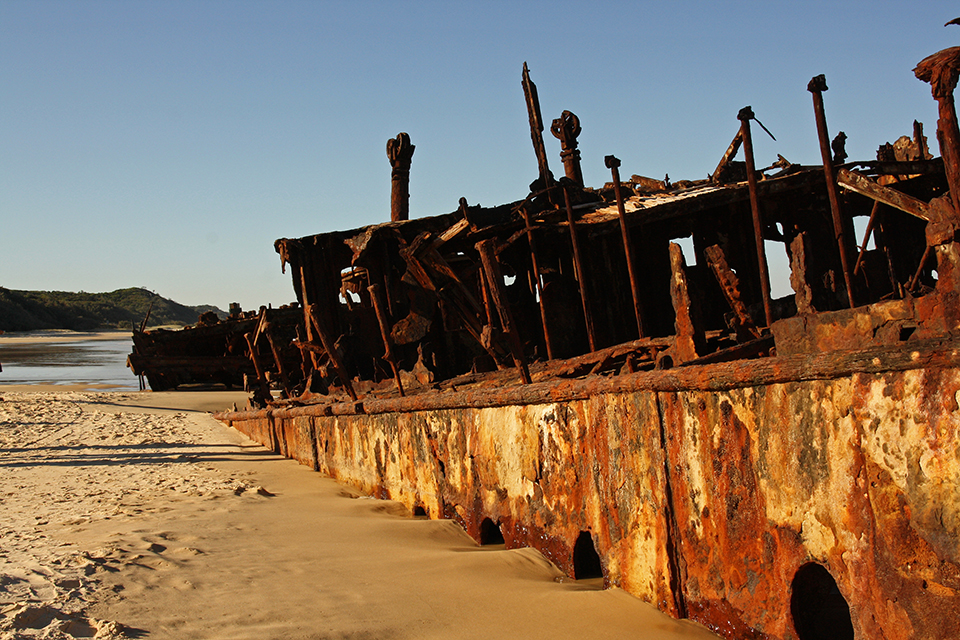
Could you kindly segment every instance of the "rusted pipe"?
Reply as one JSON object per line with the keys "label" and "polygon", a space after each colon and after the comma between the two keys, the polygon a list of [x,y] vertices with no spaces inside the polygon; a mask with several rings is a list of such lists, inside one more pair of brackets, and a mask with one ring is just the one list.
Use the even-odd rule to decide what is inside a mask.
{"label": "rusted pipe", "polygon": [[412,159],[415,149],[415,145],[411,144],[409,135],[402,131],[396,137],[387,141],[386,152],[392,167],[391,178],[391,221],[404,221],[409,219],[409,178]]}
{"label": "rusted pipe", "polygon": [[524,383],[528,384],[532,382],[523,351],[522,343],[517,329],[513,320],[512,312],[503,289],[503,277],[496,254],[496,240],[491,238],[477,243],[476,248],[480,255],[484,272],[492,298],[499,314],[503,330],[509,340],[511,352],[516,366]]}
{"label": "rusted pipe", "polygon": [[380,285],[376,284],[370,284],[367,289],[370,294],[372,303],[378,323],[385,351],[384,358],[390,365],[396,382],[399,394],[401,397],[405,396],[401,378],[394,353],[387,319],[383,305]]}
{"label": "rusted pipe", "polygon": [[807,88],[812,94],[826,185],[831,211],[835,236],[840,255],[841,266],[848,295],[849,304],[851,308],[855,308],[851,269],[850,269],[842,218],[837,190],[837,183],[832,158],[830,142],[825,115],[822,92],[827,90],[825,75],[821,74],[811,79]]}
{"label": "rusted pipe", "polygon": [[772,325],[773,319],[770,294],[770,286],[763,234],[754,157],[753,153],[751,131],[749,121],[755,117],[751,107],[747,106],[740,110],[738,117],[741,123],[741,135],[745,158],[754,233],[761,283],[761,288],[766,324],[768,328]]}
{"label": "rusted pipe", "polygon": [[574,264],[580,292],[590,351],[596,351],[596,337],[590,305],[589,287],[584,276],[578,238],[577,236],[573,212],[566,180],[560,180],[562,188],[567,216],[568,226],[572,244]]}
{"label": "rusted pipe", "polygon": [[622,238],[634,305],[634,309],[639,338],[645,337],[642,316],[642,310],[639,283],[635,270],[632,242],[627,225],[619,171],[620,160],[613,155],[605,156],[605,166],[611,170],[618,210]]}
{"label": "rusted pipe", "polygon": [[539,267],[538,264],[536,246],[533,229],[529,212],[525,206],[520,206],[520,212],[524,219],[530,254],[531,263],[539,300],[538,299],[543,332],[547,353],[548,359],[553,360],[554,354],[547,316]]}
{"label": "rusted pipe", "polygon": [[564,110],[559,118],[552,121],[551,132],[561,143],[561,159],[564,165],[565,175],[582,187],[584,185],[580,161],[581,154],[578,148],[577,137],[582,133],[579,118],[570,111]]}

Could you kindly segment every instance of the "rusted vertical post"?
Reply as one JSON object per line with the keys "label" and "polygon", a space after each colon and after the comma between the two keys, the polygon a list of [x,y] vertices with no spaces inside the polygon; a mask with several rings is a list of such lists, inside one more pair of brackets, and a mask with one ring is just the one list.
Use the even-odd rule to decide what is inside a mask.
{"label": "rusted vertical post", "polygon": [[946,176],[955,212],[960,211],[960,129],[955,108],[954,93],[960,74],[960,47],[954,47],[940,51],[922,60],[913,71],[919,80],[930,83],[933,97],[938,102],[938,128],[937,135],[944,164]]}
{"label": "rusted vertical post", "polygon": [[390,335],[387,318],[383,307],[382,296],[379,284],[371,284],[368,288],[380,330],[385,351],[384,358],[390,365],[395,379],[399,394],[402,398],[405,395],[391,340]]}
{"label": "rusted vertical post", "polygon": [[346,369],[337,352],[335,344],[333,340],[321,326],[319,318],[319,308],[317,304],[313,302],[307,309],[307,313],[313,326],[321,341],[322,345],[341,380],[345,389],[351,398],[356,401],[358,398]]}
{"label": "rusted vertical post", "polygon": [[840,255],[842,269],[849,302],[851,308],[855,307],[852,279],[837,189],[836,179],[831,154],[831,149],[824,108],[822,92],[828,90],[824,75],[820,74],[811,79],[807,88],[812,94],[828,197],[830,205],[835,236]]}
{"label": "rusted vertical post", "polygon": [[579,118],[570,111],[564,110],[559,118],[554,120],[551,127],[551,133],[561,141],[561,158],[564,165],[565,175],[582,187],[584,183],[581,169],[577,138],[582,133]]}
{"label": "rusted vertical post", "polygon": [[542,135],[544,128],[536,85],[531,80],[526,62],[524,62],[523,69],[522,82],[528,114],[532,141],[538,162],[540,176],[541,188],[549,188],[553,183],[553,178],[548,166],[548,162]]}
{"label": "rusted vertical post", "polygon": [[530,251],[531,263],[538,293],[538,299],[544,337],[548,359],[552,360],[554,356],[553,348],[547,319],[547,315],[543,293],[543,288],[541,280],[537,257],[536,245],[533,230],[529,213],[525,206],[520,206],[520,212],[524,219],[527,238]]}
{"label": "rusted vertical post", "polygon": [[503,289],[503,277],[496,254],[495,244],[496,240],[492,238],[478,242],[476,246],[481,258],[484,274],[500,318],[503,330],[509,339],[511,352],[516,366],[524,383],[531,384],[531,379],[523,352],[522,342],[513,320],[512,312]]}
{"label": "rusted vertical post", "polygon": [[391,221],[404,221],[409,219],[409,179],[412,156],[415,150],[415,145],[411,144],[409,135],[403,131],[395,138],[387,140],[387,155],[392,167],[391,178]]}
{"label": "rusted vertical post", "polygon": [[763,232],[757,186],[755,163],[753,153],[750,120],[755,117],[750,105],[740,110],[738,117],[741,123],[741,134],[746,166],[750,201],[760,277],[762,294],[766,325],[769,329],[773,322],[771,305],[769,276],[764,243]]}
{"label": "rusted vertical post", "polygon": [[590,351],[596,351],[596,343],[595,330],[590,305],[589,287],[584,274],[572,207],[566,182],[561,179],[561,184],[564,197],[566,211],[573,252],[574,265],[579,286]]}
{"label": "rusted vertical post", "polygon": [[605,156],[605,166],[611,170],[617,204],[623,243],[634,305],[635,316],[638,330],[638,336],[642,339],[645,335],[643,325],[639,284],[635,271],[632,242],[626,221],[626,217],[619,172],[620,160],[613,155]]}

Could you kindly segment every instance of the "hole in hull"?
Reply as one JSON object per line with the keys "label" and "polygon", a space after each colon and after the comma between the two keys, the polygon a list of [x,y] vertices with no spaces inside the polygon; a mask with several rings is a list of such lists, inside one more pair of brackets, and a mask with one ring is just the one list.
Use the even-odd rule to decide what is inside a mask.
{"label": "hole in hull", "polygon": [[506,544],[499,526],[489,518],[485,518],[480,524],[479,533],[480,540],[479,542],[481,546],[490,545]]}
{"label": "hole in hull", "polygon": [[574,546],[573,555],[574,574],[573,577],[577,580],[597,578],[603,577],[602,567],[599,556],[595,548],[590,532],[584,531],[580,533]]}
{"label": "hole in hull", "polygon": [[848,605],[832,576],[822,565],[810,563],[800,567],[793,580],[791,590],[791,612],[795,629],[800,640],[854,640],[854,633]]}

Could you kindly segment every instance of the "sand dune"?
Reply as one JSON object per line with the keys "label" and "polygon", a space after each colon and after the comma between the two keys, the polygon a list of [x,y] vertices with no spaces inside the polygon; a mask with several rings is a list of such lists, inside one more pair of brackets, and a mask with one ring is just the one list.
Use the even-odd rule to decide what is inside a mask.
{"label": "sand dune", "polygon": [[716,638],[697,624],[673,620],[619,589],[601,590],[598,581],[569,581],[536,550],[476,546],[454,522],[415,518],[397,503],[366,498],[289,460],[281,459],[198,411],[228,408],[237,394],[54,392],[27,393],[0,388],[0,537],[0,638],[389,638]]}

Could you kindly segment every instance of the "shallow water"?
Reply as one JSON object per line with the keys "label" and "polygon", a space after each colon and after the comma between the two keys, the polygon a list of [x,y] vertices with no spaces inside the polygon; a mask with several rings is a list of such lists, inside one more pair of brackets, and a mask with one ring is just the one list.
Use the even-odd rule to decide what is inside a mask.
{"label": "shallow water", "polygon": [[13,343],[0,345],[0,384],[63,384],[106,385],[123,389],[139,390],[139,380],[126,365],[126,358],[133,348],[130,337],[119,339],[79,340],[67,342]]}

